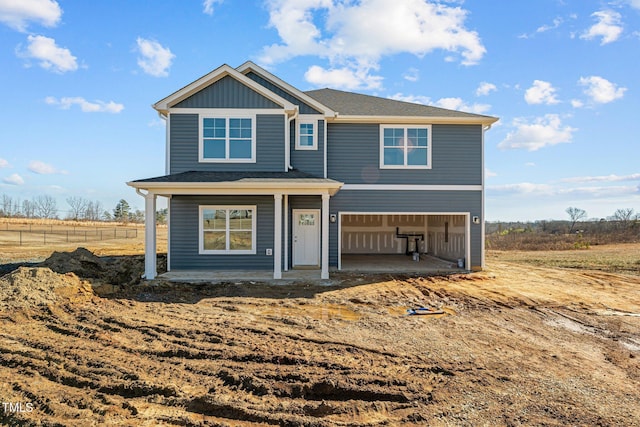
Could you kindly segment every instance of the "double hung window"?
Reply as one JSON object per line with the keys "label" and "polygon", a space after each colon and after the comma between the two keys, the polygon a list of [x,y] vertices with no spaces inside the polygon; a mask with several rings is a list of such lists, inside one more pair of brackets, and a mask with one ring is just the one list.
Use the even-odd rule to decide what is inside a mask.
{"label": "double hung window", "polygon": [[382,125],[380,135],[380,168],[395,169],[404,168],[411,169],[426,169],[431,168],[431,126],[404,126]]}
{"label": "double hung window", "polygon": [[301,117],[298,122],[296,144],[296,150],[317,150],[317,130],[318,120],[308,119]]}
{"label": "double hung window", "polygon": [[200,206],[200,254],[256,254],[256,206]]}
{"label": "double hung window", "polygon": [[201,134],[200,161],[209,162],[255,162],[255,117],[201,117]]}

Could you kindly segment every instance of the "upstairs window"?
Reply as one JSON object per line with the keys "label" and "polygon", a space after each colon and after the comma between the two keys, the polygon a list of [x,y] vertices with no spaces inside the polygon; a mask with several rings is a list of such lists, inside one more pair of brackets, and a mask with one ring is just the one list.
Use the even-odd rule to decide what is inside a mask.
{"label": "upstairs window", "polygon": [[386,169],[431,169],[431,126],[404,126],[382,125],[380,135],[380,167]]}
{"label": "upstairs window", "polygon": [[317,150],[317,127],[318,121],[316,120],[301,118],[298,122],[297,136],[296,141],[296,150]]}
{"label": "upstairs window", "polygon": [[201,117],[201,134],[200,161],[205,162],[255,162],[255,117]]}

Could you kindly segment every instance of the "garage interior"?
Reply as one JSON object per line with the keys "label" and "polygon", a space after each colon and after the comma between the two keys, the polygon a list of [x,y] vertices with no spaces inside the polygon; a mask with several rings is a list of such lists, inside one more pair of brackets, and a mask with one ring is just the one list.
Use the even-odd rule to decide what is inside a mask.
{"label": "garage interior", "polygon": [[465,270],[468,256],[467,245],[467,214],[425,214],[421,213],[391,214],[342,213],[340,217],[340,242],[339,269],[343,271],[392,272],[425,272]]}

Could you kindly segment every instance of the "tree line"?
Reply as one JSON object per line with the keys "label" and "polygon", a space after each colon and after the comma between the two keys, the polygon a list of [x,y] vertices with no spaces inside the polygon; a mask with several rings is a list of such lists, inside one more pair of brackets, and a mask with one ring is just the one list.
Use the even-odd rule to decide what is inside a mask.
{"label": "tree line", "polygon": [[[3,194],[0,200],[0,217],[11,218],[65,219],[79,221],[110,221],[140,223],[144,223],[144,212],[140,210],[133,210],[125,199],[121,199],[112,210],[105,209],[100,201],[94,201],[81,197],[74,196],[66,199],[67,208],[66,215],[60,216],[60,210],[56,199],[49,195],[42,195],[22,200]],[[166,222],[167,209],[163,209],[156,212],[156,218],[159,223]]]}

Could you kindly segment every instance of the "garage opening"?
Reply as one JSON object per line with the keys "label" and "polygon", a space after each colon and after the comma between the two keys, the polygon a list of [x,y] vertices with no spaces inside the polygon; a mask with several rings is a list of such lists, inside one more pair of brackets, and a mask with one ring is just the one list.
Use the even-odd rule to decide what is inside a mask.
{"label": "garage opening", "polygon": [[339,269],[349,271],[367,271],[422,272],[461,270],[468,269],[469,255],[469,213],[459,213],[435,214],[431,213],[341,213],[339,227]]}

